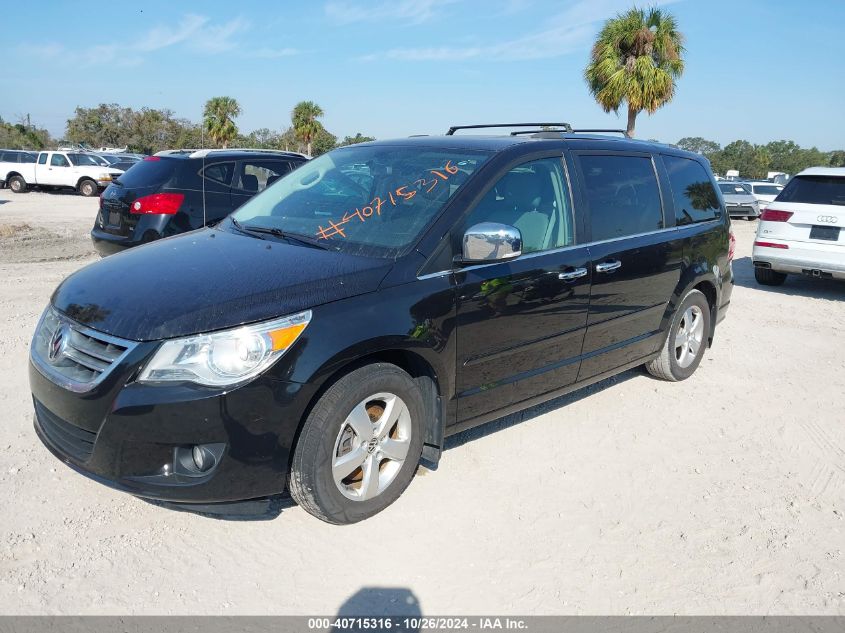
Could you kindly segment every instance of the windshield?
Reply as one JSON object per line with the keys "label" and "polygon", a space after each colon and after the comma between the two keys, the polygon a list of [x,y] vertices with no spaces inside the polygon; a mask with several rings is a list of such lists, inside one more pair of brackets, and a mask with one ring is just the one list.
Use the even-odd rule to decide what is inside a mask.
{"label": "windshield", "polygon": [[776,185],[753,185],[753,191],[755,194],[766,195],[778,195],[783,188],[783,187]]}
{"label": "windshield", "polygon": [[358,255],[392,258],[398,256],[411,246],[454,194],[487,159],[489,153],[447,149],[370,145],[338,149],[306,163],[243,205],[232,217],[244,227],[275,228],[287,233],[304,235],[318,240],[330,248]]}
{"label": "windshield", "polygon": [[748,195],[749,191],[745,189],[743,185],[736,183],[719,183],[719,187],[722,193],[728,195]]}
{"label": "windshield", "polygon": [[68,157],[73,165],[78,166],[103,166],[105,162],[103,159],[88,154],[74,153],[69,153]]}

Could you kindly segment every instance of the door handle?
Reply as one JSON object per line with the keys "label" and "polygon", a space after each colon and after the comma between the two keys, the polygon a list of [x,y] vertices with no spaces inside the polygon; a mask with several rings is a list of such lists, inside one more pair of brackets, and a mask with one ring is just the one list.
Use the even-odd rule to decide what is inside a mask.
{"label": "door handle", "polygon": [[577,279],[585,276],[589,273],[586,268],[577,268],[570,271],[562,272],[557,275],[559,280],[569,281]]}
{"label": "door handle", "polygon": [[619,260],[614,260],[612,261],[604,262],[596,265],[596,271],[600,273],[609,273],[621,268],[622,264]]}

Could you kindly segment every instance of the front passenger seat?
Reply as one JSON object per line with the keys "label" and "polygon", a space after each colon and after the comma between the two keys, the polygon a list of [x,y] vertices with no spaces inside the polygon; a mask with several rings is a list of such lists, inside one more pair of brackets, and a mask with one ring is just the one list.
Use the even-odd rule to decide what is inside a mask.
{"label": "front passenger seat", "polygon": [[552,214],[551,210],[546,211],[554,198],[553,193],[545,190],[550,188],[550,183],[543,174],[525,174],[513,179],[515,187],[509,191],[517,212],[514,224],[522,234],[524,252],[530,252],[544,250],[549,231]]}

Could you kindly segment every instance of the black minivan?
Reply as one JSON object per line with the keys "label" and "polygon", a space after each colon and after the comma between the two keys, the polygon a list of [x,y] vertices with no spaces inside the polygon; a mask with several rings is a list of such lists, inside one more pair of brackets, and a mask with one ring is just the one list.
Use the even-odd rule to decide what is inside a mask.
{"label": "black minivan", "polygon": [[437,463],[446,436],[555,397],[638,365],[670,382],[685,379],[696,370],[732,297],[734,242],[728,217],[705,158],[669,146],[567,130],[498,136],[448,135],[373,142],[341,148],[308,162],[255,197],[218,225],[127,251],[85,267],[60,284],[38,325],[31,348],[30,377],[38,436],[57,457],[91,478],[139,496],[181,503],[232,502],[288,491],[307,512],[332,523],[357,522],[386,508],[408,486],[422,460]]}
{"label": "black minivan", "polygon": [[99,209],[91,235],[96,250],[103,256],[158,239],[175,235],[217,223],[250,198],[308,160],[304,155],[292,152],[243,149],[207,150],[174,150],[164,151],[135,163],[101,193]]}

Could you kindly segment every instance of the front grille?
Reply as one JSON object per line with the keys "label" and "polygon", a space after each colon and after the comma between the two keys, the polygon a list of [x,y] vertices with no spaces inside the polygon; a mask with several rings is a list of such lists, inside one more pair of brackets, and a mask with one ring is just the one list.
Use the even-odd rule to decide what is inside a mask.
{"label": "front grille", "polygon": [[92,456],[96,433],[78,427],[62,419],[51,412],[38,401],[34,399],[34,405],[38,423],[45,436],[62,452],[80,461],[86,461]]}
{"label": "front grille", "polygon": [[104,378],[134,346],[135,343],[106,335],[84,327],[60,315],[49,307],[41,319],[32,344],[32,358],[39,370],[56,383],[73,391],[82,392],[90,390]]}

